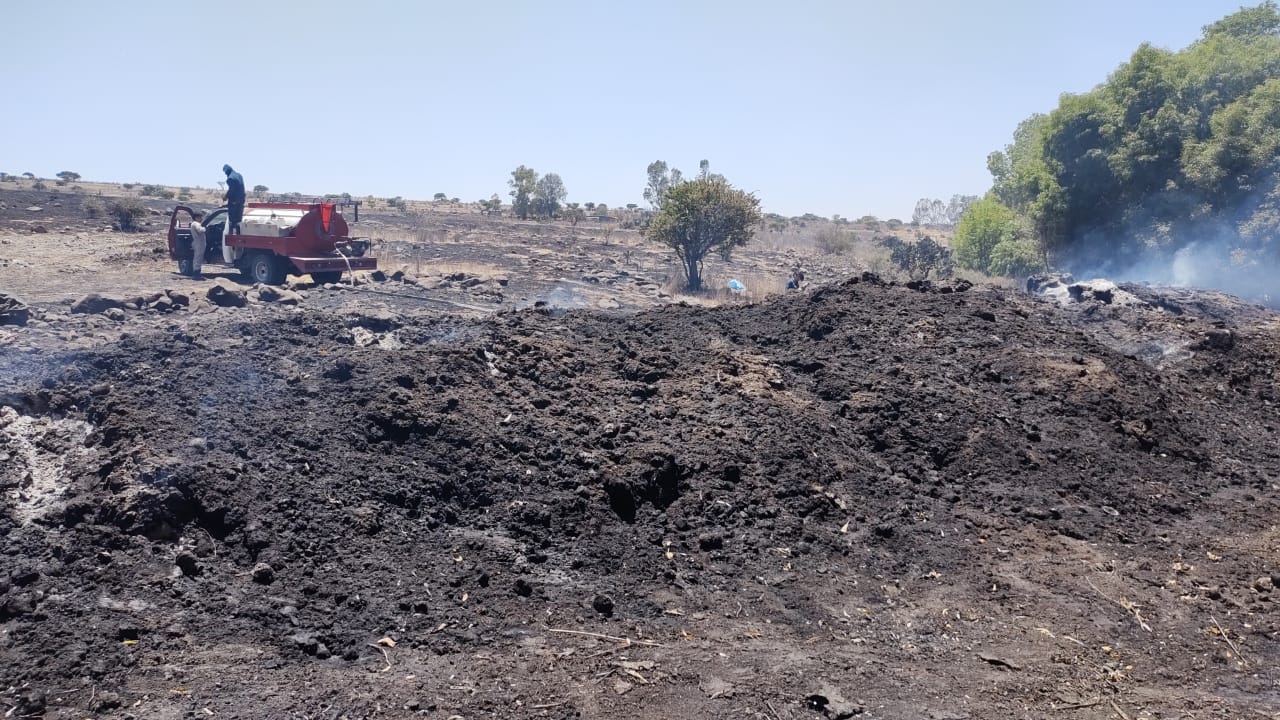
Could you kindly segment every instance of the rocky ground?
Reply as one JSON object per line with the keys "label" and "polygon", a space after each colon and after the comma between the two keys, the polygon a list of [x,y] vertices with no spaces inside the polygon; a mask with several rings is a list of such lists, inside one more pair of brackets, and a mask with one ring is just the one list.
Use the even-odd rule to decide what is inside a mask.
{"label": "rocky ground", "polygon": [[[0,710],[10,717],[585,718],[1280,718],[1280,515],[1276,314],[1217,294],[1066,282],[1062,300],[989,285],[897,283],[829,265],[805,292],[712,307],[667,296],[658,265],[608,265],[618,248],[569,238],[571,230],[485,220],[432,250],[440,273],[411,261],[420,239],[397,240],[402,271],[348,289],[298,282],[283,291],[237,284],[228,276],[197,284],[172,276],[153,227],[67,267],[39,262],[104,236],[61,220],[37,234],[5,193],[0,225],[0,331]],[[769,274],[796,261],[782,249],[742,258]],[[575,302],[549,294],[565,280],[582,284]]]}

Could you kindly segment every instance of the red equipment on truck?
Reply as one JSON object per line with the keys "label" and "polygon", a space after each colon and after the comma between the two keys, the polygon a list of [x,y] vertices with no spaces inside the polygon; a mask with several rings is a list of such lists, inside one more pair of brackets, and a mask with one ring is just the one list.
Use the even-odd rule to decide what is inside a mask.
{"label": "red equipment on truck", "polygon": [[[299,203],[248,202],[240,225],[242,234],[226,235],[227,208],[218,208],[203,218],[202,224],[206,229],[206,249],[204,263],[237,267],[252,283],[281,284],[289,274],[310,274],[317,283],[340,281],[343,270],[372,270],[377,268],[376,258],[363,257],[369,246],[368,238],[352,238],[348,236],[349,228],[338,204],[329,202]],[[169,256],[177,262],[180,274],[191,274],[192,262],[191,222],[202,216],[187,206],[177,206],[172,213],[168,235]],[[358,222],[358,204],[353,219]]]}

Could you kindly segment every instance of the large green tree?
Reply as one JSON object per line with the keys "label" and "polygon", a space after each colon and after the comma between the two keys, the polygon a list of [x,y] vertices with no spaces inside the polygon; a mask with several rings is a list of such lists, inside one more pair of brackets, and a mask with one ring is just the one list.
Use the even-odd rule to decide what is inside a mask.
{"label": "large green tree", "polygon": [[538,181],[538,174],[531,168],[522,165],[511,172],[511,178],[508,182],[511,189],[509,193],[512,198],[512,210],[521,219],[527,219],[532,208],[532,202]]}
{"label": "large green tree", "polygon": [[557,215],[567,194],[563,181],[557,173],[548,173],[539,179],[535,184],[533,204],[534,212],[540,217],[552,218]]}
{"label": "large green tree", "polygon": [[[1245,265],[1280,254],[1277,203],[1280,197],[1280,7],[1270,0],[1206,26],[1197,42],[1178,52],[1143,44],[1098,87],[1087,93],[1063,96],[1057,108],[1047,114],[1033,116],[1017,127],[1011,144],[988,158],[994,198],[1013,211],[1043,252],[1063,263],[1108,271],[1177,252],[1210,237],[1221,241],[1222,254],[1240,258]],[[985,256],[988,267],[1020,265],[1026,248],[1011,252]]]}
{"label": "large green tree", "polygon": [[759,200],[753,195],[735,188],[722,177],[708,176],[674,185],[664,190],[660,209],[654,214],[644,232],[646,238],[673,248],[682,266],[688,290],[695,292],[702,290],[703,262],[707,255],[714,252],[727,260],[734,248],[744,245],[751,239],[756,226],[762,219]]}

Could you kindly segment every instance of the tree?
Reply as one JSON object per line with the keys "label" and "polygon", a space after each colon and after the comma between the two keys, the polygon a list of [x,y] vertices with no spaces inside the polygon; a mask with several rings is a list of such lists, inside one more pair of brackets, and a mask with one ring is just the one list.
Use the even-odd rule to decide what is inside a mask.
{"label": "tree", "polygon": [[512,208],[517,217],[521,219],[527,219],[531,209],[532,200],[538,180],[538,174],[531,168],[521,165],[511,173],[512,177],[508,182],[511,189],[509,195],[513,198]]}
{"label": "tree", "polygon": [[650,164],[647,169],[648,183],[643,193],[643,197],[655,209],[660,209],[664,200],[665,193],[671,188],[679,184],[683,181],[682,173],[677,169],[668,167],[666,161],[658,160]]}
{"label": "tree", "polygon": [[478,202],[481,209],[481,214],[488,215],[496,215],[501,212],[502,202],[499,196],[495,193],[488,200],[482,199]]}
{"label": "tree", "polygon": [[21,174],[24,178],[31,179],[35,179],[35,175],[33,173],[29,172],[25,172]]}
{"label": "tree", "polygon": [[556,216],[560,209],[560,204],[567,195],[564,185],[559,175],[555,173],[548,173],[536,182],[534,193],[533,207],[535,214],[540,217],[551,218]]}
{"label": "tree", "polygon": [[579,221],[585,219],[585,213],[579,203],[568,203],[565,208],[564,213],[564,217],[569,220],[572,226],[576,227]]}
{"label": "tree", "polygon": [[270,191],[267,185],[258,184],[253,187],[253,192],[260,194],[264,194]]}
{"label": "tree", "polygon": [[956,260],[962,267],[989,273],[994,248],[1001,243],[1011,243],[1017,240],[1018,223],[1016,214],[991,195],[972,204],[957,226],[953,243]]}
{"label": "tree", "polygon": [[744,245],[751,239],[755,227],[762,219],[759,200],[753,195],[737,189],[721,178],[699,178],[692,181],[675,184],[662,191],[659,208],[644,231],[644,237],[673,249],[681,263],[688,290],[695,292],[702,290],[702,264],[708,253],[715,252],[727,258],[733,249]]}
{"label": "tree", "polygon": [[922,198],[917,202],[912,218],[912,223],[916,225],[945,225],[947,222],[946,207],[941,200],[936,199]]}
{"label": "tree", "polygon": [[445,202],[448,198],[447,194],[442,192],[438,192],[434,194],[433,199],[434,202]]}
{"label": "tree", "polygon": [[64,182],[75,182],[81,180],[81,175],[78,173],[70,171],[61,171],[55,176]]}

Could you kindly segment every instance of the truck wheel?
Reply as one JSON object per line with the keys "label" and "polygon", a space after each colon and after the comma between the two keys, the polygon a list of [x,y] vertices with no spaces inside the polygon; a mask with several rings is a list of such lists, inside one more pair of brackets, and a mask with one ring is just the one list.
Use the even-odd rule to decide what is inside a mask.
{"label": "truck wheel", "polygon": [[272,253],[262,252],[256,252],[248,259],[246,265],[247,270],[246,275],[251,282],[273,285],[281,284],[285,280],[286,272],[281,259]]}
{"label": "truck wheel", "polygon": [[311,276],[315,283],[319,284],[332,283],[337,283],[341,281],[342,271],[325,271],[323,272],[312,272]]}

